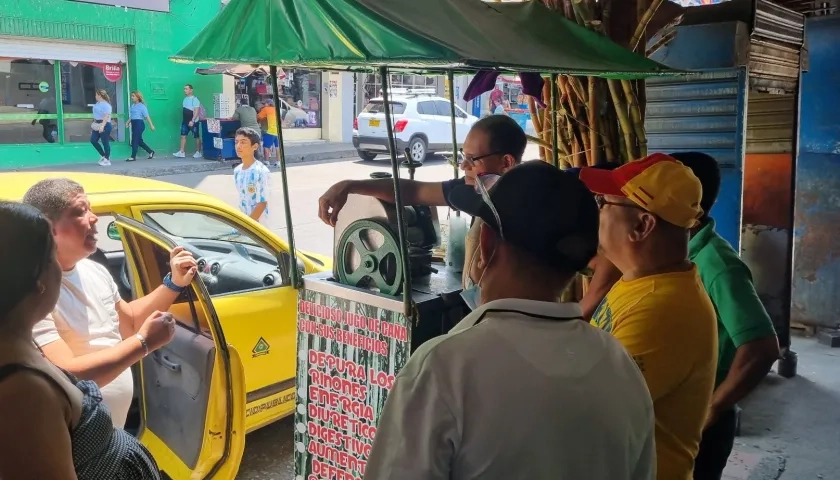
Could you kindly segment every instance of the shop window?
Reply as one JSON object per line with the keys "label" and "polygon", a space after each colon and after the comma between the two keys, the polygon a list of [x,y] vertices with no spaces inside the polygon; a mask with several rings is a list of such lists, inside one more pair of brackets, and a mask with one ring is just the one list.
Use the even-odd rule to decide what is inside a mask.
{"label": "shop window", "polygon": [[55,144],[89,141],[95,92],[99,88],[107,92],[112,105],[113,141],[125,141],[125,88],[122,65],[110,65],[107,79],[105,73],[106,65],[80,62],[68,62],[40,59],[0,58],[0,144]]}
{"label": "shop window", "polygon": [[[282,70],[282,76],[277,83],[279,87],[278,93],[283,121],[282,128],[322,128],[322,90],[321,73],[300,69]],[[248,103],[259,111],[267,100],[271,100],[273,95],[271,83],[261,71],[239,80],[236,85],[238,98],[247,99]]]}
{"label": "shop window", "polygon": [[95,96],[97,90],[104,90],[108,95],[112,108],[112,141],[124,141],[124,120],[117,116],[124,113],[124,99],[123,82],[121,78],[114,78],[114,81],[107,79],[104,70],[105,65],[80,62],[60,62],[61,76],[61,92],[63,111],[62,121],[63,121],[65,142],[88,142],[90,138],[93,105],[96,103]]}
{"label": "shop window", "polygon": [[23,144],[54,143],[58,142],[58,123],[55,83],[54,65],[48,60],[0,58],[0,144]]}
{"label": "shop window", "polygon": [[[390,74],[390,88],[414,89],[422,88],[426,89],[431,88],[437,88],[438,82],[441,77],[436,76],[410,75]],[[381,77],[377,74],[362,74],[366,77],[364,81],[365,101],[367,103],[373,98],[381,97]]]}

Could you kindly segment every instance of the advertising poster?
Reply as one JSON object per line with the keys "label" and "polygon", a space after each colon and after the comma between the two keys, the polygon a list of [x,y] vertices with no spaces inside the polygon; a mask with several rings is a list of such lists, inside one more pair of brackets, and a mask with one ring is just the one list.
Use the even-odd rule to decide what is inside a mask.
{"label": "advertising poster", "polygon": [[298,340],[297,397],[295,419],[295,475],[297,480],[362,480],[376,433],[376,425],[396,375],[407,362],[410,350],[410,327],[405,316],[400,313],[302,288],[299,295],[298,316]]}

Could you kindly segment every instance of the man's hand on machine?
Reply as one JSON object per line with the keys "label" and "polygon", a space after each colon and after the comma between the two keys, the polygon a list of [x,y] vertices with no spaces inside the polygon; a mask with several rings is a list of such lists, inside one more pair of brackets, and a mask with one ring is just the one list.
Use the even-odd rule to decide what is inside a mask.
{"label": "man's hand on machine", "polygon": [[338,215],[340,211],[346,203],[349,191],[350,181],[341,181],[329,188],[319,199],[319,218],[327,224],[334,227],[336,223]]}

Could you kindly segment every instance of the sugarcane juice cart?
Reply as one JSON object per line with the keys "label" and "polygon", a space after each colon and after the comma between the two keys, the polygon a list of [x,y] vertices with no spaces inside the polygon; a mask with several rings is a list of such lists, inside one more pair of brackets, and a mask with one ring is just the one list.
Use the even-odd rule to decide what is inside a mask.
{"label": "sugarcane juice cart", "polygon": [[[334,234],[334,271],[304,276],[297,268],[290,268],[293,285],[299,290],[297,395],[295,426],[296,479],[361,479],[375,435],[377,421],[397,374],[420,343],[445,333],[467,313],[461,299],[461,267],[434,260],[432,251],[440,242],[440,227],[435,208],[404,204],[399,186],[401,174],[394,138],[392,104],[389,100],[390,73],[448,74],[451,87],[454,75],[488,70],[508,73],[537,72],[555,77],[557,73],[635,78],[668,73],[669,69],[632,53],[535,2],[490,5],[477,0],[269,0],[234,0],[176,57],[176,61],[268,64],[275,79],[278,66],[354,72],[379,72],[381,82],[395,200],[394,204],[352,194],[338,216]],[[287,230],[292,266],[297,264],[281,128],[279,158]],[[457,152],[454,88],[449,87],[453,152]],[[555,166],[558,162],[556,126],[552,124],[552,149]],[[524,21],[530,28],[516,28]]]}

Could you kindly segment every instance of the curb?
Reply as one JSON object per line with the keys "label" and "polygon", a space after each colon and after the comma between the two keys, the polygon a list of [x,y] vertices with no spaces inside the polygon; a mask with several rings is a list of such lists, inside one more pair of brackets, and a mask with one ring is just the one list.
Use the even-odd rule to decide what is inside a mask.
{"label": "curb", "polygon": [[[224,160],[214,161],[204,159],[194,163],[181,163],[170,166],[158,165],[146,167],[142,167],[142,159],[127,168],[124,162],[115,163],[110,167],[105,168],[99,167],[95,171],[99,173],[148,178],[183,174],[230,170],[239,163],[239,160]],[[358,154],[354,148],[350,149],[305,153],[288,152],[286,158],[287,164],[313,163],[328,160],[356,158]],[[35,169],[17,169],[8,171],[31,171],[46,170],[43,168]],[[55,165],[48,170],[58,171],[62,169],[62,165]],[[157,157],[164,160],[170,157]]]}

